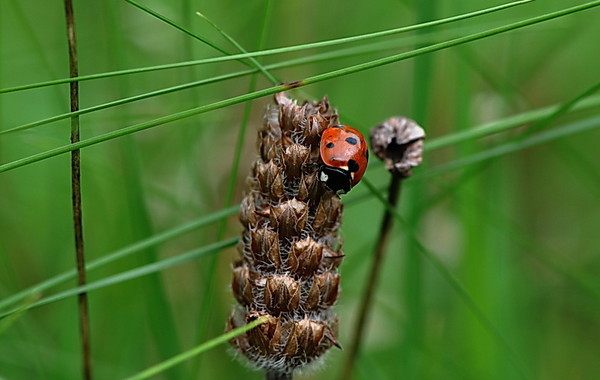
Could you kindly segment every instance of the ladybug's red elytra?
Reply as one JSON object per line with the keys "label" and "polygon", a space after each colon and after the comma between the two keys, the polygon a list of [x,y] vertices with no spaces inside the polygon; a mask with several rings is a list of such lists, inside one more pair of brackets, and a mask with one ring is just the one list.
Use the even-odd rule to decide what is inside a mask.
{"label": "ladybug's red elytra", "polygon": [[351,127],[344,125],[329,127],[322,134],[320,142],[320,157],[323,162],[319,174],[319,179],[325,183],[325,186],[337,194],[345,194],[360,181],[367,167],[368,161],[368,148],[364,137],[359,131]]}

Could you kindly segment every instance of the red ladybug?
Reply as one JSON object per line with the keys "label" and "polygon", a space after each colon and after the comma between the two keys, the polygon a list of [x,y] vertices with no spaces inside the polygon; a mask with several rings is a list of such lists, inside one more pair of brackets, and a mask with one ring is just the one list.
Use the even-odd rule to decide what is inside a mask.
{"label": "red ladybug", "polygon": [[339,126],[329,127],[323,133],[320,142],[320,156],[323,162],[319,174],[320,180],[324,182],[327,188],[338,194],[345,194],[360,181],[367,167],[368,159],[368,149],[367,144],[362,134],[357,130],[351,127],[344,125],[337,125]]}

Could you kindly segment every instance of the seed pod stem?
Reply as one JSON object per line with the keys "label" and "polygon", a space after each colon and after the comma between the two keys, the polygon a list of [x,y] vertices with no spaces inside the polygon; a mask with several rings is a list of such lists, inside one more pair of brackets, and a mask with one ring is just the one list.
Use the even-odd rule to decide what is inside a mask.
{"label": "seed pod stem", "polygon": [[[390,208],[386,208],[380,227],[378,239],[374,250],[373,261],[360,306],[359,313],[346,362],[343,368],[342,379],[347,380],[351,379],[353,367],[362,341],[369,311],[372,307],[372,300],[383,262],[385,250],[390,234],[392,222],[392,210],[396,208],[399,200],[402,181],[412,175],[412,168],[418,166],[422,160],[423,140],[425,136],[424,130],[414,121],[404,117],[392,117],[372,129],[370,137],[373,152],[384,162],[391,175],[391,179],[387,198]],[[368,187],[373,187],[366,181]]]}
{"label": "seed pod stem", "polygon": [[265,380],[292,380],[293,378],[293,373],[291,372],[283,372],[272,370],[270,370],[266,372]]}
{"label": "seed pod stem", "polygon": [[[371,306],[373,296],[384,259],[385,248],[389,239],[390,232],[392,224],[392,214],[390,210],[386,209],[380,226],[378,238],[374,252],[372,265],[359,309],[358,316],[346,361],[344,366],[342,379],[349,380],[352,376],[353,365],[358,355],[358,351],[361,345],[369,310]],[[401,175],[392,173],[388,194],[388,203],[394,208],[396,207],[400,196],[401,184],[403,179]]]}

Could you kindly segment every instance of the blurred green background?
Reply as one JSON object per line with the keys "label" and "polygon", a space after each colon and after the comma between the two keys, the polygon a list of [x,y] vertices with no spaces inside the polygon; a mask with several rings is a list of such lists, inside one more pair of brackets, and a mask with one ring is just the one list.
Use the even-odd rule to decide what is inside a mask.
{"label": "blurred green background", "polygon": [[[573,126],[587,121],[598,127],[598,94],[589,95],[596,105],[547,119],[530,132],[524,127],[427,151],[424,164],[403,186],[399,211],[413,231],[395,223],[354,379],[592,379],[600,372],[600,257],[600,170],[597,127],[578,134]],[[367,133],[370,128],[394,114],[412,117],[427,130],[428,143],[547,106],[568,103],[600,81],[600,10],[593,9],[415,58],[314,84],[289,93],[299,99],[317,99],[327,94],[343,121]],[[228,182],[235,184],[232,205],[241,200],[249,167],[256,156],[255,141],[264,106],[272,101],[271,95],[252,102],[245,139],[239,152],[235,147],[247,104],[229,106],[82,149],[82,186],[86,255],[89,261],[227,207]],[[231,263],[237,252],[233,248],[155,273],[96,290],[89,294],[93,367],[97,379],[124,378],[222,333],[234,300],[229,289]],[[200,11],[249,51],[259,50],[262,30],[266,30],[262,48],[290,46],[395,28],[499,5],[499,1],[272,1],[173,1],[143,0],[143,4],[231,53],[239,51],[195,12]],[[73,231],[70,201],[70,154],[62,155],[0,173],[0,301],[74,267]],[[223,54],[125,1],[95,2],[74,1],[81,76],[213,57]],[[80,351],[76,297],[69,297],[0,322],[0,379],[72,379],[80,376]],[[0,4],[0,89],[69,77],[63,2],[3,0]],[[275,64],[302,57],[311,63],[271,71],[284,83],[578,5],[584,0],[537,1],[483,16],[420,31],[324,48],[258,58],[262,64]],[[342,231],[347,256],[341,268],[342,291],[338,304],[341,346],[348,346],[384,208],[363,183],[342,199],[347,204]],[[252,88],[250,75],[81,115],[82,139],[246,93]],[[79,83],[82,108],[185,83],[248,69],[243,63],[232,61],[92,80]],[[223,224],[219,221],[89,272],[88,281],[92,282],[237,235],[241,229],[234,214]],[[0,132],[69,111],[68,84],[0,94]],[[0,165],[69,143],[70,121],[65,119],[21,131],[0,134]],[[263,377],[236,361],[223,345],[160,375],[164,378],[232,379]],[[331,350],[322,366],[297,378],[330,379],[340,375],[346,351]],[[563,133],[555,139],[494,156],[496,148],[550,131]],[[373,156],[366,178],[383,191],[390,178]],[[422,244],[458,282],[459,289],[422,254]],[[75,287],[74,279],[39,293],[43,297]],[[256,90],[273,85],[263,75],[257,75]],[[237,152],[241,155],[240,172],[231,174]],[[328,59],[311,59],[326,52]]]}

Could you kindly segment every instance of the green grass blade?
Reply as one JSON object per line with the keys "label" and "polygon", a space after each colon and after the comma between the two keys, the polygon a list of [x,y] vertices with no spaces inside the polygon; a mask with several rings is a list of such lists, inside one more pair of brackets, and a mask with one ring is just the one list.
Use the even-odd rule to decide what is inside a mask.
{"label": "green grass blade", "polygon": [[[146,265],[108,277],[103,279],[70,289],[42,299],[25,307],[25,310],[35,308],[71,297],[83,292],[87,292],[116,284],[170,268],[201,257],[215,254],[224,249],[234,246],[240,238],[234,237],[196,249],[187,252],[177,256],[168,258],[151,264]],[[9,311],[0,313],[0,318],[4,318],[19,311],[21,309],[16,309]]]}
{"label": "green grass blade", "polygon": [[[406,320],[403,339],[400,348],[400,359],[397,364],[398,373],[403,373],[403,377],[408,380],[423,378],[423,372],[421,352],[415,348],[422,345],[425,337],[424,323],[425,315],[423,296],[423,260],[412,240],[402,241],[403,260],[402,279],[399,285],[401,299],[405,310]],[[414,64],[412,86],[412,96],[413,102],[410,117],[422,125],[429,125],[429,102],[431,98],[433,74],[436,63],[433,55],[424,55],[415,58]],[[423,184],[417,182],[408,189],[402,188],[402,201],[404,213],[407,222],[416,227],[420,224],[424,213],[425,204],[422,195],[426,190]],[[416,21],[420,22],[424,20],[434,19],[438,2],[434,0],[421,0],[417,6]]]}
{"label": "green grass blade", "polygon": [[172,26],[186,34],[200,41],[218,51],[229,56],[231,54],[207,39],[189,30],[178,24],[174,21],[147,7],[133,0],[124,0],[127,2],[141,10],[166,23]]}
{"label": "green grass blade", "polygon": [[22,305],[17,308],[13,313],[0,321],[0,336],[14,324],[25,312],[28,308],[40,298],[39,294],[32,294],[23,301]]}
{"label": "green grass blade", "polygon": [[[129,256],[145,249],[156,246],[174,238],[225,218],[229,216],[233,215],[239,211],[239,206],[234,206],[199,218],[190,222],[147,238],[108,254],[98,259],[89,262],[86,266],[86,271],[88,272]],[[42,282],[17,293],[1,301],[0,302],[0,310],[23,300],[32,294],[40,293],[50,288],[65,282],[75,277],[76,272],[73,269],[53,277]]]}
{"label": "green grass blade", "polygon": [[[217,273],[219,258],[218,256],[213,256],[208,265],[208,269],[204,289],[202,293],[202,300],[200,314],[198,320],[198,327],[196,341],[200,342],[204,340],[210,323],[211,316],[214,315],[213,304],[213,299],[215,283],[214,279]],[[252,101],[247,101],[245,105],[234,151],[232,166],[228,179],[225,200],[225,207],[229,207],[233,201],[241,157],[241,153],[244,145],[246,133],[252,108]],[[267,26],[272,6],[270,0],[265,8],[258,45],[259,50],[264,46],[266,35]],[[237,48],[241,51],[245,52],[244,48],[226,33],[204,15],[197,13]],[[279,82],[254,58],[251,58],[253,66],[259,69],[268,78],[275,83]],[[218,228],[216,240],[221,240],[226,232],[227,222],[225,218]],[[253,92],[256,87],[257,76],[255,74],[250,77],[250,82],[248,86],[248,92]],[[196,361],[194,369],[196,373],[201,362]]]}
{"label": "green grass blade", "polygon": [[[245,70],[217,76],[175,86],[167,87],[162,89],[141,94],[81,109],[75,112],[70,112],[57,115],[1,131],[0,135],[25,130],[56,121],[62,120],[77,115],[81,115],[141,100],[218,82],[241,77],[259,72],[259,69],[249,69]],[[437,33],[428,33],[427,35],[405,38],[399,43],[396,41],[386,41],[357,47],[342,49],[336,51],[316,54],[263,66],[265,70],[274,70],[302,65],[343,58],[370,53],[385,49],[399,48],[431,41]]]}
{"label": "green grass blade", "polygon": [[137,132],[174,121],[225,107],[279,92],[355,73],[396,62],[470,42],[549,20],[585,10],[600,5],[600,0],[592,2],[536,17],[515,23],[447,41],[411,51],[333,71],[307,78],[303,80],[283,85],[275,86],[180,112],[128,127],[99,136],[80,141],[79,143],[66,145],[24,158],[0,165],[0,173],[68,152],[126,135]]}
{"label": "green grass blade", "polygon": [[[600,127],[600,116],[568,124],[561,128],[557,128],[530,137],[521,141],[511,142],[464,159],[460,159],[439,167],[431,169],[426,172],[414,174],[413,180],[421,179],[493,158],[553,140]],[[239,210],[237,206],[210,215],[188,224],[141,241],[100,259],[88,264],[88,270],[96,268],[149,246],[161,243],[171,238],[192,230],[208,223],[233,214]],[[56,285],[73,277],[75,272],[66,272],[2,301],[0,306],[5,307],[21,300],[31,294]],[[76,294],[79,290],[75,289],[70,291],[69,295]],[[4,316],[11,313],[5,313],[0,316]]]}
{"label": "green grass blade", "polygon": [[[531,123],[536,122],[551,116],[563,106],[559,105],[554,105],[522,113],[485,124],[478,127],[463,131],[457,132],[433,139],[429,140],[425,146],[425,151],[429,152],[439,149],[468,141],[503,132]],[[572,107],[570,107],[570,111],[577,111],[586,110],[600,106],[600,96],[596,96],[579,101]]]}
{"label": "green grass blade", "polygon": [[[359,41],[418,30],[474,17],[505,9],[514,6],[530,2],[534,0],[523,0],[515,2],[464,14],[425,23],[378,32],[314,43],[265,50],[261,51],[228,55],[230,56],[212,58],[172,64],[159,65],[150,67],[115,71],[108,73],[101,73],[71,78],[67,78],[13,87],[0,89],[0,94],[59,84],[68,83],[72,81],[83,81],[130,74],[153,71],[191,66],[196,65],[236,60],[247,58],[286,53],[315,48],[319,48]],[[578,10],[588,9],[587,7]]]}
{"label": "green grass blade", "polygon": [[494,158],[558,139],[584,132],[600,127],[600,117],[593,117],[587,119],[567,124],[563,126],[554,128],[545,132],[536,134],[523,139],[513,141],[487,149],[481,152],[472,154],[466,157],[455,160],[446,164],[440,165],[425,172],[415,175],[414,178],[422,179],[440,174],[446,172],[458,169]]}
{"label": "green grass blade", "polygon": [[190,350],[184,352],[168,360],[147,369],[130,377],[127,377],[126,380],[142,380],[159,374],[167,369],[193,357],[201,354],[242,334],[267,321],[269,317],[268,316],[264,316],[253,321],[244,326],[242,326],[220,336],[204,343]]}
{"label": "green grass blade", "polygon": [[[202,18],[207,22],[221,34],[242,53],[249,53],[240,44],[227,33],[222,29],[215,23],[205,15],[200,12],[196,12],[197,15]],[[254,57],[250,57],[251,66],[257,68],[268,79],[274,84],[281,82],[275,77],[260,64]],[[264,25],[269,18],[270,7],[269,3],[266,7],[266,11],[262,30],[264,31],[266,29]],[[261,40],[259,44],[259,51],[263,49],[264,42],[265,38],[264,32],[261,35]]]}
{"label": "green grass blade", "polygon": [[377,199],[393,216],[400,225],[421,253],[437,271],[443,276],[446,281],[474,315],[503,349],[511,360],[523,378],[528,378],[510,344],[504,338],[488,317],[479,307],[455,276],[451,273],[439,259],[420,242],[416,232],[410,224],[400,215],[396,209],[389,204],[385,198],[368,179],[362,179],[371,192]]}

